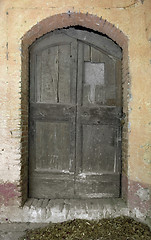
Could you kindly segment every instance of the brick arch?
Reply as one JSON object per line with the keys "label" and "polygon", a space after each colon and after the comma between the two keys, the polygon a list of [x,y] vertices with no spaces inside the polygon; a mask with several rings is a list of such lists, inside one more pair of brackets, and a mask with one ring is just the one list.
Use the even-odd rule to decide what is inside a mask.
{"label": "brick arch", "polygon": [[69,12],[48,17],[35,25],[22,37],[22,60],[21,83],[21,129],[22,133],[21,142],[21,179],[20,183],[21,189],[21,194],[22,204],[25,202],[28,196],[28,98],[29,92],[28,88],[29,76],[29,68],[28,70],[29,62],[28,49],[31,44],[39,38],[45,34],[54,30],[68,27],[73,26],[78,26],[93,30],[106,35],[114,41],[121,47],[123,51],[122,68],[122,76],[123,98],[123,111],[126,115],[125,123],[123,128],[122,151],[123,173],[122,177],[123,187],[122,194],[124,197],[127,196],[127,169],[128,136],[127,138],[128,132],[128,95],[129,89],[128,89],[130,78],[129,80],[128,59],[128,39],[126,35],[116,27],[112,24],[105,20],[99,17],[90,14],[78,13],[71,13]]}
{"label": "brick arch", "polygon": [[116,42],[123,50],[127,47],[127,40],[128,40],[124,33],[106,20],[102,19],[102,17],[95,16],[90,14],[78,13],[72,13],[68,12],[70,13],[65,13],[52,16],[49,17],[43,20],[35,25],[23,36],[22,41],[24,45],[28,46],[32,44],[36,39],[42,36],[47,33],[56,29],[63,28],[71,26],[77,26],[77,25],[97,31],[102,33],[106,35]]}

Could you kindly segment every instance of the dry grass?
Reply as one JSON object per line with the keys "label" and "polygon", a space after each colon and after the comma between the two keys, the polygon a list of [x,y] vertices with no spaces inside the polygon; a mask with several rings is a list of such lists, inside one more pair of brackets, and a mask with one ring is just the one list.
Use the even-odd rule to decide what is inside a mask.
{"label": "dry grass", "polygon": [[53,224],[55,223],[50,223],[47,227],[33,230],[27,232],[26,235],[20,240],[65,240],[63,239],[70,240],[142,240],[140,239],[147,240],[151,240],[151,232],[147,225],[138,222],[131,218],[127,217],[119,217],[111,219],[103,219],[98,221],[80,220],[80,219],[59,223]]}

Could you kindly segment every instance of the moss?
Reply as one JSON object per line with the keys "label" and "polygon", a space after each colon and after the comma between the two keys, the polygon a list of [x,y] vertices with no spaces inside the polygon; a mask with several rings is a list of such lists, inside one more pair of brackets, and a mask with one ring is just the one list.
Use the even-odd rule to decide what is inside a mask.
{"label": "moss", "polygon": [[36,230],[27,231],[26,235],[20,240],[42,240],[40,239],[47,240],[64,240],[62,239],[71,240],[113,240],[142,240],[140,239],[147,240],[151,240],[151,233],[148,226],[142,223],[138,222],[131,218],[127,217],[118,217],[113,219],[102,219],[98,221],[80,220],[80,219],[59,223],[50,223],[47,227],[43,228],[35,229]]}

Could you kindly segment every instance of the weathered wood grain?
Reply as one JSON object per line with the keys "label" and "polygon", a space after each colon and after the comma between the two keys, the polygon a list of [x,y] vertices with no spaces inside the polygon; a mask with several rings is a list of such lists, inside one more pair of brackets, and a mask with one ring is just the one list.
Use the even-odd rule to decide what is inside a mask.
{"label": "weathered wood grain", "polygon": [[121,155],[121,130],[120,121],[122,104],[121,73],[121,51],[119,47],[109,39],[96,33],[72,29],[58,30],[48,34],[35,42],[30,49],[30,122],[29,182],[29,196],[37,198],[87,198],[120,197]]}

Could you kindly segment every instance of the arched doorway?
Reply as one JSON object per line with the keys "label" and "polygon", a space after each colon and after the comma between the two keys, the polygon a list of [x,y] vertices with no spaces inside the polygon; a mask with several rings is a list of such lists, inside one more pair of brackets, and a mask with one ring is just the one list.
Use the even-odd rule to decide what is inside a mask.
{"label": "arched doorway", "polygon": [[40,198],[87,198],[120,197],[121,162],[121,131],[120,120],[122,113],[121,88],[121,50],[113,41],[102,35],[91,32],[70,28],[68,29],[56,30],[49,33],[35,42],[30,49],[30,131],[29,177],[29,197]]}

